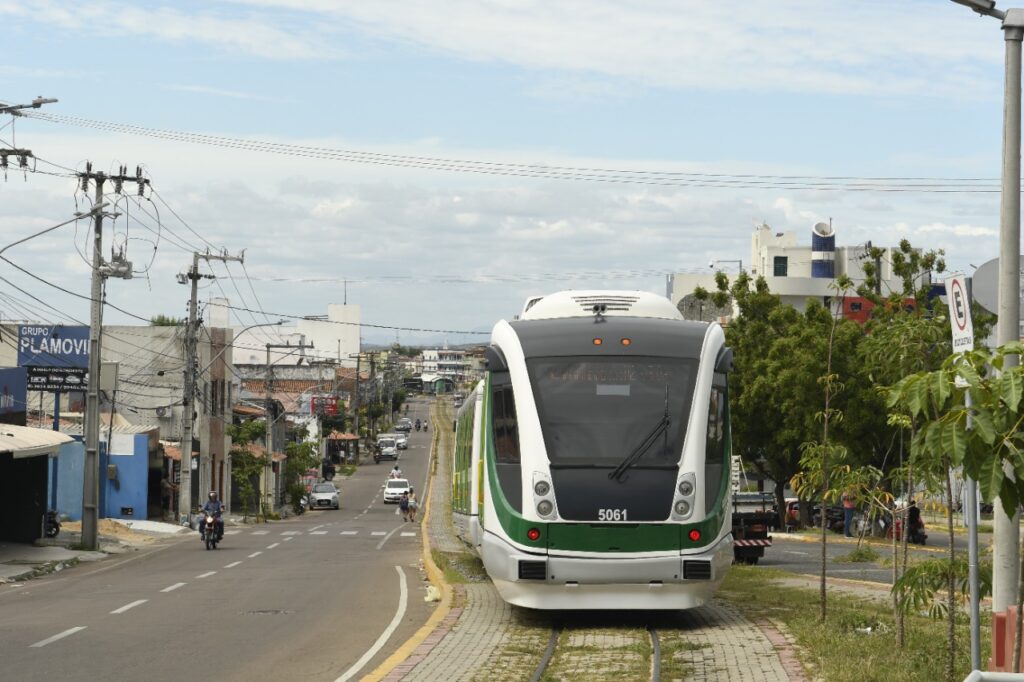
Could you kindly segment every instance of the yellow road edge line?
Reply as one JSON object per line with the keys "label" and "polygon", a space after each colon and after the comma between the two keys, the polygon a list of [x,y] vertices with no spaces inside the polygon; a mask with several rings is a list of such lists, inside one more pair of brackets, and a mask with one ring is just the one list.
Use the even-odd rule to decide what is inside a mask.
{"label": "yellow road edge line", "polygon": [[[422,626],[391,655],[370,673],[361,678],[362,682],[379,682],[407,659],[416,649],[450,613],[452,598],[452,587],[445,581],[443,573],[434,562],[431,553],[429,531],[421,531],[424,565],[430,583],[439,587],[442,593],[441,601],[426,623]],[[426,530],[432,512],[436,478],[432,475],[430,479],[427,508],[420,527]],[[440,441],[440,434],[435,425],[434,440],[428,468],[432,466]]]}

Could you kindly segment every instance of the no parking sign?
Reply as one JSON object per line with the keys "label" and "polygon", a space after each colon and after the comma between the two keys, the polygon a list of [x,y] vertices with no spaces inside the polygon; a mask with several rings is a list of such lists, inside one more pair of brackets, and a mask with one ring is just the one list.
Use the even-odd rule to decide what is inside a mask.
{"label": "no parking sign", "polygon": [[969,300],[966,287],[966,279],[964,275],[957,275],[947,279],[945,283],[951,323],[952,341],[952,349],[954,353],[974,350],[974,339]]}

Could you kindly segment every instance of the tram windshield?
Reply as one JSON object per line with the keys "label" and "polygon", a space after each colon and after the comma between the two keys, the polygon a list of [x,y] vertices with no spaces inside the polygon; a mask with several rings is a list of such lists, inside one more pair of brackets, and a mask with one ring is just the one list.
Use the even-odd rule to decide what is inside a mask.
{"label": "tram windshield", "polygon": [[[527,364],[551,466],[573,466],[616,467],[632,455],[631,467],[675,466],[680,457],[694,389],[697,361],[692,359],[640,357],[547,357],[528,359]],[[653,433],[655,438],[641,451],[640,447]]]}

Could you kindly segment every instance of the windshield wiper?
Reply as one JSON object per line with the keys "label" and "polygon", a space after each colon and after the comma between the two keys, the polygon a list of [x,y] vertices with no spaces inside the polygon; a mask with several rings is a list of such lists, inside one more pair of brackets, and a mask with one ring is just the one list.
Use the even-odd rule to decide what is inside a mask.
{"label": "windshield wiper", "polygon": [[671,423],[669,416],[666,413],[655,427],[644,439],[613,471],[608,474],[608,478],[614,480],[621,479],[627,470],[635,464],[657,439],[661,435],[667,430]]}

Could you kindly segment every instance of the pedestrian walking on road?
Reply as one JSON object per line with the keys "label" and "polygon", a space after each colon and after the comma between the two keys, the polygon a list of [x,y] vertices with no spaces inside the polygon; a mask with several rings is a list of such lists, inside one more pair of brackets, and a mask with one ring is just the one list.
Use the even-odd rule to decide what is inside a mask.
{"label": "pedestrian walking on road", "polygon": [[408,498],[409,496],[409,520],[415,523],[418,509],[418,500],[413,488],[410,488]]}
{"label": "pedestrian walking on road", "polygon": [[845,537],[852,538],[853,517],[856,509],[856,503],[849,492],[843,492],[842,497],[842,503],[844,515],[844,533]]}
{"label": "pedestrian walking on road", "polygon": [[403,522],[409,522],[410,504],[409,496],[408,491],[402,494],[399,503],[399,507],[402,516]]}

